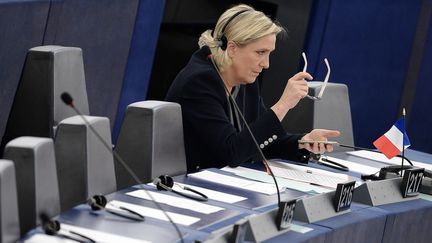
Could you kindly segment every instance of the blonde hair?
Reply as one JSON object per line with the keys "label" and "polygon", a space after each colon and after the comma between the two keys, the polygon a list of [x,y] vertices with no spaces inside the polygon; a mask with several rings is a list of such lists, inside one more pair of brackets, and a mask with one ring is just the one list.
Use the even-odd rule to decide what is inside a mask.
{"label": "blonde hair", "polygon": [[[257,39],[270,34],[277,34],[285,30],[279,24],[274,22],[261,11],[257,11],[248,5],[240,4],[225,11],[220,17],[215,27],[214,31],[208,30],[202,33],[199,39],[198,44],[200,47],[205,46],[209,47],[216,64],[221,71],[232,63],[226,51],[221,49],[221,38],[223,34],[228,41],[232,41],[239,45],[245,45]],[[221,32],[224,27],[224,33]]]}

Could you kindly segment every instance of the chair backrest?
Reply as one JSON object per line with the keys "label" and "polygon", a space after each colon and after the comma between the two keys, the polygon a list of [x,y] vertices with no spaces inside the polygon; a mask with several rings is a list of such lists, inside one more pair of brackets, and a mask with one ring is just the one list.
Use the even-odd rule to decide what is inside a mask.
{"label": "chair backrest", "polygon": [[[115,150],[125,161],[143,182],[149,182],[161,175],[170,175],[172,176],[186,173],[186,161],[184,145],[182,117],[180,105],[175,103],[162,101],[143,101],[130,104],[127,108],[115,149]],[[120,189],[137,184],[118,162],[116,164],[117,187]]]}
{"label": "chair backrest", "polygon": [[[295,133],[306,133],[315,128],[334,129],[341,131],[341,136],[337,138],[332,138],[329,140],[337,141],[343,144],[350,145],[354,145],[352,122],[348,90],[347,86],[345,84],[333,83],[328,83],[322,98],[321,100],[302,99],[294,109],[290,110],[283,121],[283,125],[288,132]],[[318,94],[323,83],[315,81],[313,82],[308,82],[309,88],[309,94],[314,96]],[[341,147],[335,146],[335,151],[345,151],[350,149],[341,148]]]}
{"label": "chair backrest", "polygon": [[22,235],[36,226],[39,222],[39,216],[42,211],[51,217],[60,213],[59,192],[53,142],[51,138],[31,137],[19,137],[9,142],[5,147],[4,158],[13,161],[16,169],[17,187],[20,228]]}
{"label": "chair backrest", "polygon": [[0,149],[2,151],[7,142],[17,137],[22,136],[53,137],[56,125],[62,120],[75,114],[72,109],[64,105],[60,98],[61,93],[68,92],[75,98],[74,104],[79,110],[85,114],[89,114],[89,109],[85,82],[82,52],[80,48],[73,47],[51,46],[41,46],[32,48],[28,51],[26,59],[14,100],[9,116]]}
{"label": "chair backrest", "polygon": [[[80,203],[84,202],[90,197],[96,194],[107,194],[116,191],[116,182],[112,150],[108,150],[95,134],[79,115],[62,120],[58,125],[55,140],[55,145],[57,168],[57,172],[59,176],[59,181],[61,208],[64,211],[73,207]],[[109,119],[105,117],[83,116],[99,134],[105,142],[111,147],[111,136]]]}
{"label": "chair backrest", "polygon": [[0,243],[12,242],[16,242],[20,237],[20,230],[18,209],[17,192],[15,172],[15,168],[13,162],[9,160],[0,160]]}

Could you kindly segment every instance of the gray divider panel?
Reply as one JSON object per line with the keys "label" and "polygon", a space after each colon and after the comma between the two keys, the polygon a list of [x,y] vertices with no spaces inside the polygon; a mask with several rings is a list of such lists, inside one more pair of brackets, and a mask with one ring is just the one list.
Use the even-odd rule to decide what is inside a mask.
{"label": "gray divider panel", "polygon": [[21,235],[35,227],[39,223],[38,215],[43,212],[52,217],[60,213],[59,192],[53,142],[51,138],[29,137],[19,137],[9,142],[6,146],[4,156],[5,158],[13,161],[16,169],[17,185],[18,201]]}
{"label": "gray divider panel", "polygon": [[15,242],[19,239],[20,235],[20,229],[18,211],[17,191],[15,173],[15,168],[13,162],[9,160],[0,160],[0,226],[0,242]]}
{"label": "gray divider panel", "polygon": [[[321,100],[311,100],[307,98],[302,99],[294,109],[290,110],[283,121],[283,125],[288,132],[295,133],[306,133],[315,128],[335,129],[341,131],[341,136],[337,138],[330,138],[330,140],[339,142],[343,144],[354,145],[351,114],[348,90],[347,86],[345,84],[333,83],[328,83]],[[322,86],[323,82],[314,81],[308,82],[309,90],[309,95],[317,96]],[[335,151],[344,151],[350,149],[335,146]]]}
{"label": "gray divider panel", "polygon": [[402,182],[402,178],[401,177],[395,178],[383,180],[366,182],[360,186],[355,189],[353,197],[353,201],[356,202],[372,206],[376,206],[393,203],[409,200],[417,199],[417,197],[411,197],[403,198],[400,186]]}
{"label": "gray divider panel", "polygon": [[[172,176],[186,173],[186,162],[184,146],[183,133],[182,117],[180,105],[175,103],[162,101],[143,101],[130,104],[127,108],[115,149],[118,153],[143,182],[149,182],[161,175],[170,175]],[[116,163],[117,186],[120,189],[136,184],[130,175],[126,172],[122,166]]]}
{"label": "gray divider panel", "polygon": [[[114,168],[112,151],[107,149],[79,115],[62,120],[58,126],[55,141],[55,146],[57,166],[57,172],[59,176],[59,182],[61,206],[62,211],[69,209],[80,203],[84,202],[90,197],[96,194],[107,194],[116,191],[116,181]],[[84,116],[86,119],[99,134],[108,145],[111,145],[111,137],[109,119],[105,117]]]}
{"label": "gray divider panel", "polygon": [[68,92],[74,99],[74,106],[78,108],[83,114],[89,114],[89,107],[87,95],[83,60],[83,56],[81,48],[74,47],[52,46],[41,46],[30,49],[30,51],[45,52],[52,53],[54,59],[52,72],[53,78],[53,94],[54,126],[64,119],[75,115],[75,112],[64,104],[60,97],[63,92]]}
{"label": "gray divider panel", "polygon": [[296,206],[294,212],[294,219],[297,220],[309,223],[312,223],[339,215],[344,214],[350,212],[350,209],[342,211],[336,212],[333,203],[333,198],[335,194],[335,190],[330,192],[321,194],[309,197],[303,198],[297,201]]}
{"label": "gray divider panel", "polygon": [[25,63],[8,120],[4,136],[2,140],[2,148],[8,142],[16,137],[23,136],[53,137],[55,130],[55,126],[62,120],[75,114],[73,110],[63,104],[60,98],[61,93],[68,92],[74,97],[74,104],[83,114],[88,114],[89,110],[87,96],[84,73],[82,53],[80,48],[56,46],[38,46],[30,49],[27,55]]}

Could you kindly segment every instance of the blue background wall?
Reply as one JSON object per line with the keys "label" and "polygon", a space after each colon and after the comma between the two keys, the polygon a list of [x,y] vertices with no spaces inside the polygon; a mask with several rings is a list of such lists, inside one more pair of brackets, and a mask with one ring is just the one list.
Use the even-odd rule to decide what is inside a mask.
{"label": "blue background wall", "polygon": [[[330,59],[332,70],[331,82],[347,83],[349,89],[355,142],[359,146],[371,147],[373,141],[389,129],[401,114],[400,106],[416,32],[422,0],[391,0],[369,1],[353,0],[349,1],[337,0],[315,1],[305,47],[310,60],[315,60],[310,69],[314,76],[321,77],[325,75],[326,69],[322,60],[325,56]],[[432,89],[430,82],[432,78],[430,70],[431,60],[427,53],[431,53],[430,42],[431,32],[429,28],[428,43],[425,50],[424,59],[421,63],[421,76],[417,81],[417,87],[412,108],[407,110],[408,115],[407,130],[413,148],[425,151],[432,152],[432,144],[428,135],[430,134],[428,127],[432,116],[428,111],[431,100],[428,95]]]}
{"label": "blue background wall", "polygon": [[[423,57],[420,61],[420,72],[416,84],[416,91],[411,111],[409,122],[407,125],[407,130],[414,148],[425,152],[432,153],[432,141],[431,136],[432,114],[431,110],[432,102],[432,18],[430,18],[428,24],[428,29],[423,52]],[[429,14],[432,10],[432,1],[429,0],[428,4],[429,6]]]}

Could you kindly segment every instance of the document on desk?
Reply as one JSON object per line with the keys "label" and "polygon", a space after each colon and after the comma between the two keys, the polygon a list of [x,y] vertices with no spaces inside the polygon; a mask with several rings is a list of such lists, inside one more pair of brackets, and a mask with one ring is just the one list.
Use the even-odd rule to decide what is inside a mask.
{"label": "document on desk", "polygon": [[[72,237],[75,239],[85,240],[74,234],[70,233],[70,231],[80,234],[92,239],[96,242],[113,243],[121,242],[128,243],[146,243],[151,241],[147,241],[139,239],[135,239],[128,237],[104,232],[90,229],[71,225],[62,223],[61,226],[60,233],[64,235]],[[23,242],[30,243],[76,243],[77,241],[72,240],[56,236],[52,236],[44,234],[36,234]]]}
{"label": "document on desk", "polygon": [[[173,189],[181,191],[186,194],[195,195],[193,196],[197,195],[193,193],[186,190],[182,189],[184,187],[188,187],[201,193],[202,193],[212,200],[228,203],[234,203],[242,201],[248,199],[245,197],[239,196],[222,192],[217,191],[201,187],[176,182],[173,187]],[[148,183],[148,187],[149,186],[155,187],[156,186],[152,183]]]}
{"label": "document on desk", "polygon": [[325,186],[331,188],[336,188],[338,183],[342,183],[346,182],[350,180],[348,176],[344,174],[340,174],[319,169],[282,162],[274,161],[270,161],[269,164],[275,176],[293,180],[301,181],[311,183],[317,185]]}
{"label": "document on desk", "polygon": [[[279,186],[288,188],[304,192],[310,194],[318,194],[328,192],[333,190],[326,187],[315,185],[305,182],[276,177]],[[230,167],[225,167],[220,170],[226,171],[232,173],[241,177],[248,178],[248,179],[260,181],[268,183],[274,183],[273,178],[265,172],[240,166],[234,168]]]}
{"label": "document on desk", "polygon": [[344,165],[348,167],[350,171],[353,171],[362,174],[373,174],[379,171],[380,169],[380,167],[375,167],[366,165],[359,163],[353,162],[346,160],[344,160],[337,158],[329,156],[327,156],[327,159],[329,159],[333,161]]}
{"label": "document on desk", "polygon": [[[261,193],[269,195],[276,194],[277,192],[276,188],[274,184],[266,183],[259,182],[251,180],[222,174],[206,170],[200,172],[189,174],[190,177],[225,185]],[[283,188],[279,187],[280,191],[283,191]]]}
{"label": "document on desk", "polygon": [[[119,208],[121,206],[132,210],[139,213],[144,216],[147,217],[155,218],[160,220],[169,221],[162,211],[157,209],[152,208],[134,204],[124,202],[116,200],[114,200],[109,202],[106,206],[108,208],[115,210]],[[189,226],[199,221],[201,219],[199,218],[190,216],[176,213],[168,212],[167,213],[176,224],[179,224]]]}
{"label": "document on desk", "polygon": [[24,241],[22,242],[27,243],[77,243],[77,241],[71,240],[65,238],[61,238],[57,236],[48,235],[40,233],[38,234],[32,235],[32,236]]}
{"label": "document on desk", "polygon": [[[389,159],[383,155],[383,154],[370,151],[363,150],[359,150],[357,151],[353,151],[345,152],[348,154],[363,158],[385,163],[387,164],[400,165],[402,160],[400,157],[395,157],[391,159]],[[414,166],[427,169],[432,171],[432,164],[411,160]],[[405,161],[407,165],[409,163]]]}
{"label": "document on desk", "polygon": [[152,200],[147,193],[151,194],[151,195],[156,202],[179,208],[181,208],[193,211],[204,214],[210,214],[221,211],[226,209],[219,207],[210,205],[189,199],[177,196],[168,195],[161,193],[149,191],[146,192],[140,189],[138,190],[132,191],[125,194],[127,195],[147,200]]}

